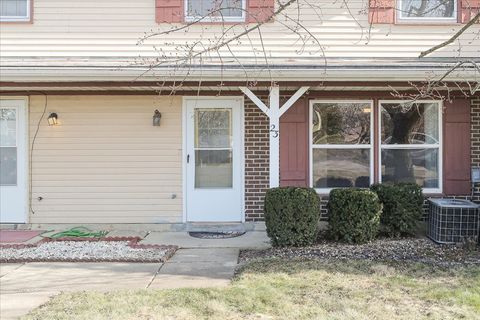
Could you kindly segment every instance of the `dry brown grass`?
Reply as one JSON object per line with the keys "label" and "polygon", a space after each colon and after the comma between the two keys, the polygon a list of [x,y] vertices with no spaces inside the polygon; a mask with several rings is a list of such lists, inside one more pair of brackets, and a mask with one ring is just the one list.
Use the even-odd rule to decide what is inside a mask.
{"label": "dry brown grass", "polygon": [[406,265],[353,261],[322,262],[317,260],[305,261],[263,260],[248,264],[229,287],[220,289],[197,289],[118,291],[107,293],[86,292],[60,295],[47,304],[29,314],[26,319],[223,319],[370,319],[386,319],[390,320],[405,319],[480,319],[480,267],[459,268],[447,270],[419,264]]}

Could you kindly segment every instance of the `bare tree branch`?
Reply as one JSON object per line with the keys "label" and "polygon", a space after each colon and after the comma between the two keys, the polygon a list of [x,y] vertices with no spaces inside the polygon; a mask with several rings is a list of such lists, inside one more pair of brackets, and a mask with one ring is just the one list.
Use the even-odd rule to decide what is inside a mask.
{"label": "bare tree branch", "polygon": [[452,43],[458,38],[467,30],[473,25],[480,19],[480,12],[475,15],[473,19],[472,19],[456,33],[450,38],[442,43],[427,50],[422,52],[419,56],[419,58],[422,58],[446,46]]}
{"label": "bare tree branch", "polygon": [[[285,32],[285,38],[291,40],[290,47],[300,57],[298,61],[306,55],[313,57],[318,64],[324,66],[324,77],[327,69],[327,54],[324,42],[328,44],[330,40],[316,28],[330,17],[322,12],[327,1],[311,0],[275,0],[275,9],[271,9],[271,19],[265,22],[263,15],[257,17],[246,8],[217,6],[183,25],[171,24],[168,29],[153,31],[139,39],[138,44],[143,45],[153,38],[163,43],[153,45],[158,57],[145,57],[144,62],[149,68],[139,78],[150,71],[153,75],[162,67],[162,77],[168,80],[169,74],[181,71],[182,77],[172,86],[172,92],[182,87],[185,80],[195,73],[201,78],[196,89],[200,93],[203,77],[203,66],[213,62],[219,69],[220,82],[218,94],[221,93],[224,83],[224,70],[232,63],[245,74],[246,82],[255,87],[258,73],[265,71],[270,75],[270,81],[274,82],[272,57],[276,57],[271,45],[269,36],[270,28],[268,22],[275,22],[275,32]],[[459,55],[451,65],[447,66],[439,72],[433,70],[425,76],[425,81],[421,83],[409,83],[409,88],[398,91],[392,87],[392,95],[413,100],[426,99],[449,99],[454,92],[469,96],[477,94],[480,90],[480,70],[479,61],[464,59]],[[372,37],[372,31],[386,30],[386,37],[397,27],[392,25],[389,30],[378,28],[373,24],[366,25],[365,19],[357,18],[368,14],[370,0],[362,0],[359,10],[357,5],[350,9],[350,0],[331,0],[330,4],[345,10],[361,33],[356,45],[364,38],[368,44]],[[421,53],[420,58],[453,43],[480,18],[479,12],[465,26],[443,43]],[[243,10],[246,20],[238,23],[224,23],[222,10]],[[198,37],[190,38],[181,43],[175,36],[169,37],[174,33],[189,33],[187,32],[200,33]],[[316,24],[308,24],[303,19],[303,13],[307,12],[314,15]],[[215,28],[203,23],[211,18],[219,18]],[[474,75],[457,82],[452,79],[461,79],[462,71]],[[464,44],[458,41],[458,53]],[[250,52],[244,47],[243,41],[251,48]],[[319,73],[318,84],[323,81]],[[428,10],[435,10],[440,4]],[[253,60],[256,68],[251,68]],[[313,20],[309,15],[308,22]],[[442,4],[451,0],[443,0]],[[261,65],[258,60],[265,61]],[[217,0],[220,4],[224,0]],[[287,35],[293,34],[294,38]],[[296,59],[290,59],[295,63]],[[238,50],[239,45],[242,49]]]}

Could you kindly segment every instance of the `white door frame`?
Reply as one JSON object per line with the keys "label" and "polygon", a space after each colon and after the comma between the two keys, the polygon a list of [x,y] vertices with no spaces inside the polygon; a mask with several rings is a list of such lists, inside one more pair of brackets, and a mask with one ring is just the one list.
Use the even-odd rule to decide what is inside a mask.
{"label": "white door frame", "polygon": [[[29,132],[29,96],[0,96],[0,100],[16,100],[23,101],[23,110],[24,128],[23,132],[17,131],[17,141],[20,141],[19,137],[22,133],[24,137],[23,141],[24,145],[24,150],[22,150],[25,156],[25,159],[23,169],[25,174],[23,179],[24,185],[24,197],[25,201],[23,205],[23,220],[13,223],[28,223],[29,219],[29,211],[30,199],[29,195],[30,185],[30,155]],[[11,222],[4,222],[0,221],[0,224],[8,224]]]}
{"label": "white door frame", "polygon": [[[214,96],[182,96],[182,154],[182,190],[183,194],[182,199],[183,223],[187,222],[187,162],[186,163],[187,155],[187,101],[192,100],[212,100],[219,101],[223,100],[230,101],[235,100],[239,102],[241,106],[240,111],[240,141],[239,145],[240,159],[240,174],[241,218],[240,222],[245,223],[245,146],[244,148],[245,135],[244,124],[245,126],[244,115],[244,96],[224,96],[220,97]],[[235,119],[231,120],[235,122]]]}

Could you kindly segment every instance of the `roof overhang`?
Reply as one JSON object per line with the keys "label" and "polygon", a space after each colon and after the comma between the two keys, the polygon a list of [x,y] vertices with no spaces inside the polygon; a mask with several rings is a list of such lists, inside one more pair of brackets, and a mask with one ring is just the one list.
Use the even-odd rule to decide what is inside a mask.
{"label": "roof overhang", "polygon": [[464,64],[456,70],[460,59],[347,59],[331,59],[323,61],[292,61],[280,64],[276,63],[268,64],[248,63],[241,65],[229,63],[220,64],[184,65],[180,66],[164,65],[149,66],[148,64],[108,58],[86,57],[53,58],[49,59],[41,58],[2,58],[0,62],[0,81],[5,82],[102,82],[106,81],[115,82],[183,82],[187,81],[206,82],[212,81],[221,82],[279,82],[283,81],[294,82],[338,82],[349,81],[372,82],[383,82],[427,81],[439,79],[454,68],[445,80],[450,81],[480,81],[479,58],[463,59]]}

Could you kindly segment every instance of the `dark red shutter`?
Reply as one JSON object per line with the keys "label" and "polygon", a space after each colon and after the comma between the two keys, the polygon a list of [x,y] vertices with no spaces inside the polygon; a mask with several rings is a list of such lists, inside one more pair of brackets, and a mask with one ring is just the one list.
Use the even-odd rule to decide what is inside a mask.
{"label": "dark red shutter", "polygon": [[395,0],[369,0],[369,23],[374,24],[395,24]]}
{"label": "dark red shutter", "polygon": [[179,23],[184,22],[184,0],[156,0],[156,23]]}
{"label": "dark red shutter", "polygon": [[[460,0],[461,6],[459,9],[460,11],[460,22],[463,23],[468,23],[479,11],[480,13],[480,0]],[[480,23],[480,18],[478,22],[476,23]]]}
{"label": "dark red shutter", "polygon": [[246,21],[251,23],[262,22],[266,22],[272,19],[274,13],[275,7],[275,0],[248,0],[247,18]]}
{"label": "dark red shutter", "polygon": [[467,195],[471,193],[471,153],[470,116],[470,100],[464,99],[457,99],[450,102],[446,101],[444,104],[444,146],[443,155],[444,163],[443,167],[444,183],[444,193],[447,195]]}
{"label": "dark red shutter", "polygon": [[281,117],[280,122],[280,186],[298,186],[305,187],[309,185],[308,166],[309,157],[308,124],[308,103],[307,99],[300,99]]}

